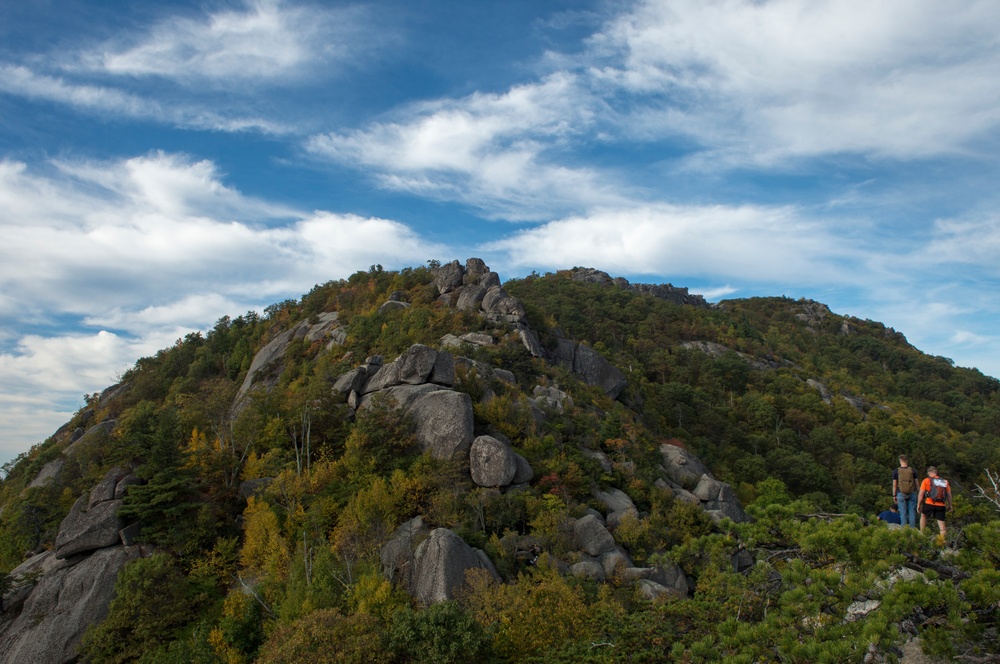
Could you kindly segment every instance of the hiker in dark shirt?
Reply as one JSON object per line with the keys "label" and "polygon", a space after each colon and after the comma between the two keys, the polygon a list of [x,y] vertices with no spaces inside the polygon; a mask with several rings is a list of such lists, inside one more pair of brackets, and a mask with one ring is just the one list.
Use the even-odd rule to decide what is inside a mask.
{"label": "hiker in dark shirt", "polygon": [[901,521],[900,514],[896,505],[894,504],[887,510],[885,510],[878,514],[877,518],[882,521],[891,524],[901,525]]}

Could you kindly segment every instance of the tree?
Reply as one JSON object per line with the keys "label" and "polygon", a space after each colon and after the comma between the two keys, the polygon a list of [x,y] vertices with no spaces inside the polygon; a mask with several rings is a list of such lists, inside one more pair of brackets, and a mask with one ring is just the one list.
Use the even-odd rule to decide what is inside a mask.
{"label": "tree", "polygon": [[101,623],[90,627],[84,637],[81,652],[87,660],[99,664],[115,664],[135,661],[145,652],[172,641],[180,628],[198,615],[199,606],[198,597],[171,556],[164,553],[158,554],[128,562],[119,575],[115,585],[115,599],[111,602],[108,615]]}

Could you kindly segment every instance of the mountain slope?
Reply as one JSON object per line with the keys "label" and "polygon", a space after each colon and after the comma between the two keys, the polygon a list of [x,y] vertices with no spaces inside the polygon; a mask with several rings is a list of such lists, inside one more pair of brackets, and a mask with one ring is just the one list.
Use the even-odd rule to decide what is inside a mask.
{"label": "mountain slope", "polygon": [[[40,642],[30,623],[80,605],[79,598],[38,594],[99,553],[120,559],[116,600],[108,606],[109,589],[53,648],[68,662],[81,646],[91,661],[292,661],[323,656],[358,661],[450,661],[477,652],[481,658],[568,660],[698,661],[708,653],[743,652],[749,661],[839,659],[890,656],[911,630],[940,652],[995,640],[994,590],[1000,538],[986,503],[968,500],[982,469],[1000,467],[1000,383],[912,348],[902,335],[877,323],[837,315],[818,302],[765,298],[708,304],[681,288],[631,284],[587,268],[501,283],[480,259],[388,272],[377,266],[256,314],[221,319],[207,335],[191,335],[135,366],[44,443],[11,465],[0,489],[0,556],[7,571],[34,553],[7,582],[0,644]],[[950,543],[963,546],[944,561],[930,539],[869,525],[866,517],[885,506],[896,456],[905,451],[918,469],[932,463],[951,479],[958,495]],[[862,612],[854,606],[862,594],[885,607]]]}

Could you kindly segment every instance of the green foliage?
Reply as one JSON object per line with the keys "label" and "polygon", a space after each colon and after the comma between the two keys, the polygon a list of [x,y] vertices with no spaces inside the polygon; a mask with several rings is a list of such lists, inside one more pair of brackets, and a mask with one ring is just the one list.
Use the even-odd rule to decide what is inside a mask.
{"label": "green foliage", "polygon": [[450,601],[433,605],[420,611],[407,608],[397,612],[393,617],[389,632],[389,639],[392,649],[401,660],[417,664],[459,664],[463,662],[487,662],[493,659],[491,640],[487,633],[458,602]]}
{"label": "green foliage", "polygon": [[346,616],[336,609],[322,609],[313,612],[286,626],[280,627],[270,636],[256,661],[260,664],[290,664],[294,663],[337,664],[375,664],[392,662],[392,656],[388,649],[381,623],[375,618],[365,613],[359,613]]}
{"label": "green foliage", "polygon": [[174,640],[179,630],[198,615],[199,606],[204,600],[169,555],[160,553],[129,562],[119,575],[115,587],[115,598],[111,603],[108,616],[99,624],[88,629],[84,639],[81,652],[88,660],[98,664],[135,661],[145,652],[165,645]]}

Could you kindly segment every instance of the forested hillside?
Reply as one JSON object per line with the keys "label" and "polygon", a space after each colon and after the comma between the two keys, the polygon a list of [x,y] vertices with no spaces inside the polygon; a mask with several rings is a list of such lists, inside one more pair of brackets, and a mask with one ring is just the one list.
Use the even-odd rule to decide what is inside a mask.
{"label": "forested hillside", "polygon": [[[633,285],[588,268],[500,282],[480,260],[391,271],[379,267],[315,287],[301,298],[230,319],[137,362],[117,384],[98,394],[52,437],[6,466],[0,490],[0,571],[4,572],[0,663],[59,640],[60,661],[121,662],[752,662],[893,662],[916,647],[940,657],[981,661],[999,649],[1000,521],[987,471],[1000,469],[1000,381],[913,349],[902,334],[879,323],[836,314],[819,302],[781,298],[730,299],[713,306],[677,287]],[[891,530],[873,518],[890,504],[891,473],[901,452],[921,471],[935,464],[956,491],[946,542],[913,530]],[[70,577],[90,569],[110,570],[110,577],[79,597],[70,595]]]}

